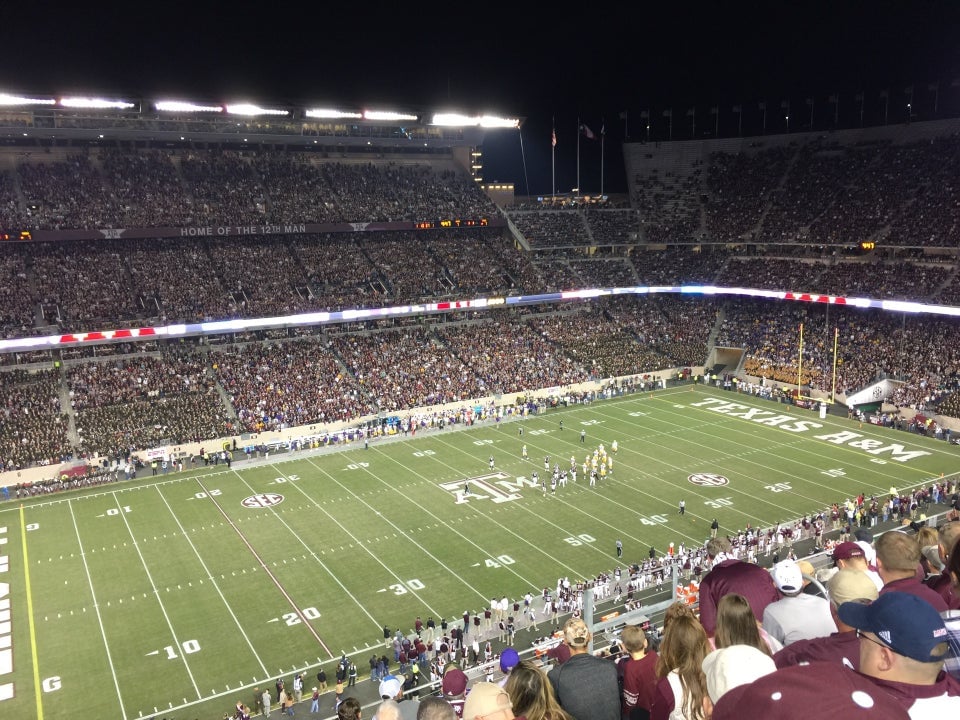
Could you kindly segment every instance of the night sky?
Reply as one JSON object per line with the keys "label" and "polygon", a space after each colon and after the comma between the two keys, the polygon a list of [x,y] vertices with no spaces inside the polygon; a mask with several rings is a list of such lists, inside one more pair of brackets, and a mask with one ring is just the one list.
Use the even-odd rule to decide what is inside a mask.
{"label": "night sky", "polygon": [[[620,146],[626,130],[634,140],[647,138],[643,109],[651,114],[650,140],[667,139],[668,123],[663,110],[673,109],[673,139],[690,138],[693,125],[687,111],[695,106],[697,137],[714,135],[715,120],[710,107],[718,107],[721,135],[737,134],[733,105],[742,107],[744,133],[760,133],[759,101],[768,103],[768,132],[783,132],[785,123],[781,102],[790,100],[793,131],[809,125],[808,97],[814,99],[815,129],[832,125],[831,94],[839,95],[841,128],[860,124],[855,94],[864,92],[866,123],[883,121],[882,90],[888,90],[890,122],[906,120],[907,88],[913,86],[913,119],[933,117],[933,83],[939,83],[938,115],[960,115],[960,88],[950,85],[960,74],[960,1],[711,2],[670,3],[670,10],[646,2],[562,4],[536,3],[435,3],[428,1],[406,3],[112,3],[52,10],[47,3],[0,3],[0,92],[67,94],[117,94],[151,100],[161,96],[212,102],[243,100],[301,106],[330,103],[486,111],[527,118],[521,131],[488,136],[485,146],[485,179],[516,182],[519,193],[552,191],[550,129],[556,126],[557,191],[569,191],[576,183],[578,118],[598,136],[605,126],[604,190],[619,193],[625,189]],[[600,191],[600,142],[580,139],[580,185],[583,192]]]}

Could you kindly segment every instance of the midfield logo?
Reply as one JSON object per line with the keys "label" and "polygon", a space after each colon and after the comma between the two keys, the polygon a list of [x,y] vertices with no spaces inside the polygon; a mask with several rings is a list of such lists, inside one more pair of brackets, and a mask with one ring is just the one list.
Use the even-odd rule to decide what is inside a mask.
{"label": "midfield logo", "polygon": [[522,476],[511,480],[509,475],[501,472],[488,474],[440,484],[440,487],[454,495],[456,504],[468,503],[472,500],[491,500],[496,504],[521,499],[520,490],[525,487],[536,488],[537,484],[532,480]]}

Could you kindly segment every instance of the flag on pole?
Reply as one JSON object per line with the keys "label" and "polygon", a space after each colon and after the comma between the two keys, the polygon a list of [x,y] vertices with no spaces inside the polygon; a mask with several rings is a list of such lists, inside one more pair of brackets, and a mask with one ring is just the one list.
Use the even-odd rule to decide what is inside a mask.
{"label": "flag on pole", "polygon": [[603,121],[601,128],[600,134],[601,136],[605,136],[605,121]]}
{"label": "flag on pole", "polygon": [[593,132],[589,127],[584,124],[580,124],[580,129],[584,136],[592,140],[596,138],[595,134]]}
{"label": "flag on pole", "polygon": [[551,145],[552,147],[556,147],[557,143],[557,139],[555,129],[552,129],[551,141]]}

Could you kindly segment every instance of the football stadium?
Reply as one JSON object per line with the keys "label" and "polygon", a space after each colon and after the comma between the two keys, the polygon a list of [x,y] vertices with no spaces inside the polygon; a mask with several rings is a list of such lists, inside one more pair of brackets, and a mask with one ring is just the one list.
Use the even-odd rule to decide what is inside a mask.
{"label": "football stadium", "polygon": [[711,537],[730,538],[729,558],[763,567],[807,557],[822,592],[837,546],[899,528],[912,538],[957,516],[960,473],[960,265],[955,182],[960,173],[960,119],[756,135],[623,143],[627,194],[519,196],[511,184],[484,182],[481,158],[486,133],[520,131],[522,118],[491,130],[474,121],[453,127],[422,111],[403,119],[319,117],[300,107],[242,119],[186,103],[91,108],[26,98],[0,109],[0,408],[0,710],[5,718],[217,718],[262,712],[263,692],[277,713],[281,680],[297,714],[334,718],[339,694],[357,697],[372,718],[390,673],[409,697],[437,692],[447,663],[460,663],[471,681],[503,678],[497,658],[509,646],[527,660],[556,649],[571,614],[592,621],[592,650],[616,656],[622,627],[640,623],[651,642],[660,640],[666,608],[677,602],[699,609],[698,586],[719,560],[705,551]]}

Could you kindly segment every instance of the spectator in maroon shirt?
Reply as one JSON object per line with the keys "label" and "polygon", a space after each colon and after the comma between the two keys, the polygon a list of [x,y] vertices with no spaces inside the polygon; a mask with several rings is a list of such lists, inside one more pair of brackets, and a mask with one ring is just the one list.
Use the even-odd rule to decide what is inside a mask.
{"label": "spectator in maroon shirt", "polygon": [[713,637],[716,627],[717,605],[722,597],[729,593],[737,593],[743,595],[750,605],[755,617],[762,618],[765,609],[770,603],[778,601],[781,597],[769,572],[759,566],[736,559],[731,556],[731,545],[728,538],[711,538],[706,545],[707,554],[713,564],[711,569],[704,577],[699,588],[699,603],[700,621],[709,636]]}
{"label": "spectator in maroon shirt", "polygon": [[713,709],[712,720],[741,720],[746,717],[788,720],[909,720],[909,716],[904,708],[890,700],[889,696],[868,679],[850,670],[822,662],[779,669],[751,683],[734,688],[722,696]]}
{"label": "spectator in maroon shirt", "polygon": [[648,639],[640,625],[627,625],[621,633],[621,642],[628,655],[618,662],[618,672],[622,680],[622,720],[645,720],[649,717],[653,699],[653,695],[657,680],[655,672],[657,657],[657,652],[648,649]]}
{"label": "spectator in maroon shirt", "polygon": [[948,609],[943,597],[923,584],[917,574],[917,570],[920,565],[921,550],[917,538],[898,531],[889,531],[878,537],[874,544],[877,554],[878,571],[885,585],[880,592],[880,596],[893,591],[907,593],[914,595],[926,601],[938,612],[944,612]]}

